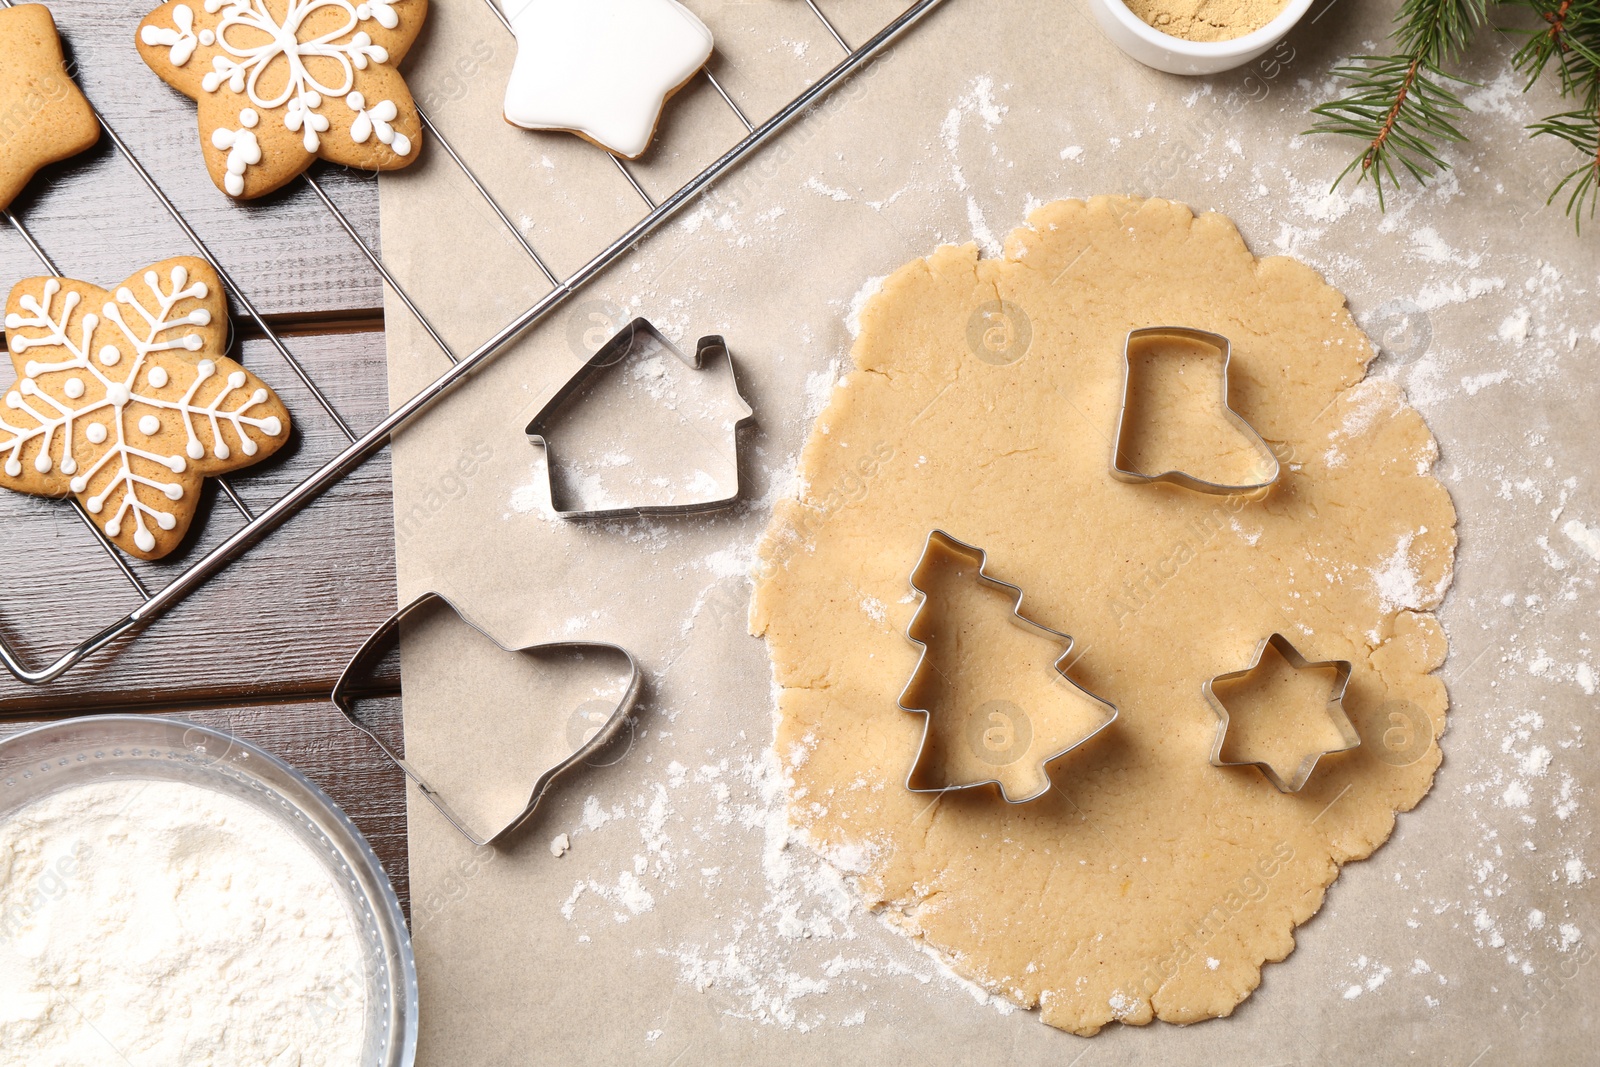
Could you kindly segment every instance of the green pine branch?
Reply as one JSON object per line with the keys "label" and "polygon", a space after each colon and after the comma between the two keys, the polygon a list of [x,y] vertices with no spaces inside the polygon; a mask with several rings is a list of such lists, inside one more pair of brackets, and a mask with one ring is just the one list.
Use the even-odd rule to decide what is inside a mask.
{"label": "green pine branch", "polygon": [[1500,0],[1508,5],[1529,10],[1538,21],[1538,29],[1526,32],[1527,40],[1514,57],[1514,65],[1526,78],[1525,91],[1533,86],[1554,62],[1559,76],[1561,91],[1564,96],[1581,92],[1595,69],[1600,69],[1600,4],[1589,0]]}
{"label": "green pine branch", "polygon": [[[1471,84],[1450,72],[1486,18],[1488,0],[1405,0],[1395,19],[1393,55],[1357,56],[1332,72],[1345,84],[1342,96],[1312,109],[1317,121],[1309,132],[1353,137],[1363,142],[1361,151],[1334,181],[1335,188],[1354,172],[1357,182],[1373,179],[1383,209],[1385,186],[1398,190],[1403,172],[1420,185],[1448,166],[1441,154],[1445,146],[1466,140],[1456,123],[1465,108],[1457,87]],[[1576,151],[1580,162],[1559,181],[1546,202],[1565,198],[1565,210],[1578,227],[1600,209],[1600,0],[1496,0],[1502,5],[1528,10],[1536,21],[1512,62],[1525,79],[1524,92],[1546,79],[1554,80],[1567,108],[1528,126],[1531,137],[1554,137]]]}
{"label": "green pine branch", "polygon": [[1465,50],[1485,15],[1485,0],[1405,0],[1395,20],[1397,26],[1390,36],[1398,50],[1392,55],[1358,56],[1332,72],[1347,85],[1343,96],[1312,109],[1318,120],[1309,132],[1348,136],[1364,142],[1361,151],[1333,183],[1335,187],[1354,172],[1357,182],[1372,179],[1383,208],[1385,183],[1398,190],[1401,169],[1420,184],[1448,165],[1439,154],[1444,145],[1466,140],[1455,124],[1456,117],[1467,108],[1453,86],[1470,84],[1443,69]]}
{"label": "green pine branch", "polygon": [[1566,212],[1580,230],[1585,214],[1592,219],[1600,199],[1600,111],[1595,102],[1596,93],[1591,92],[1589,105],[1586,109],[1556,114],[1530,126],[1534,136],[1550,135],[1566,142],[1583,155],[1584,162],[1564,176],[1546,200],[1550,204],[1567,192]]}
{"label": "green pine branch", "polygon": [[1554,114],[1528,127],[1533,137],[1550,136],[1567,143],[1580,154],[1582,162],[1563,177],[1547,199],[1548,204],[1566,194],[1565,211],[1580,231],[1584,216],[1593,217],[1600,200],[1600,0],[1502,0],[1531,10],[1540,22],[1513,58],[1517,69],[1526,77],[1525,91],[1554,69],[1562,96],[1577,105],[1570,110]]}

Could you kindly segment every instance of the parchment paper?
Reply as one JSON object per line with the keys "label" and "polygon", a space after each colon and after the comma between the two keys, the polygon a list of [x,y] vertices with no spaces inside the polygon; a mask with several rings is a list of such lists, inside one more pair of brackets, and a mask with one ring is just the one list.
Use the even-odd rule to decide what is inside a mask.
{"label": "parchment paper", "polygon": [[[1140,68],[1101,37],[1079,0],[952,1],[878,64],[400,437],[394,459],[401,599],[432,588],[451,595],[506,644],[573,638],[614,641],[634,651],[649,676],[644,701],[621,745],[554,792],[515,851],[477,853],[415,795],[409,811],[424,1064],[828,1062],[1199,1063],[1353,1062],[1456,1064],[1582,1062],[1595,1045],[1598,966],[1591,795],[1600,780],[1586,746],[1596,708],[1600,496],[1595,488],[1599,255],[1543,197],[1576,158],[1560,144],[1526,141],[1522,125],[1559,108],[1547,91],[1525,99],[1507,61],[1514,42],[1487,32],[1468,71],[1472,144],[1447,153],[1455,168],[1428,191],[1393,195],[1383,215],[1369,186],[1326,191],[1355,146],[1300,134],[1337,58],[1377,47],[1395,5],[1335,0],[1266,60],[1215,80],[1183,80]],[[1293,952],[1229,1020],[1070,1037],[989,1001],[857,906],[840,876],[786,836],[780,787],[768,767],[772,683],[763,645],[745,634],[748,565],[811,420],[847,357],[850,309],[867,282],[946,241],[996,245],[1035,202],[1103,192],[1161,195],[1232,216],[1257,254],[1290,253],[1323,270],[1385,349],[1373,372],[1400,380],[1442,441],[1442,470],[1461,514],[1459,572],[1445,610],[1453,707],[1437,787],[1372,860],[1347,867]],[[725,333],[756,420],[742,439],[746,504],[717,516],[579,525],[547,517],[542,456],[522,435],[529,417],[614,326],[644,313],[687,350],[701,333]],[[643,210],[608,160],[575,138],[514,130],[498,118],[513,43],[478,0],[438,0],[409,72],[423,102],[560,275],[573,270]],[[434,143],[412,170],[382,179],[384,253],[451,342],[465,352],[547,286]],[[452,787],[507,798],[532,777],[503,718],[527,703],[488,666],[494,650],[428,627],[408,633],[403,649],[408,753]],[[757,120],[834,62],[839,51],[797,0],[688,1],[718,35],[717,73]],[[659,198],[736,140],[740,128],[701,80],[675,99],[640,175]],[[445,368],[444,358],[391,298],[388,325],[392,397],[406,396]],[[827,3],[849,41],[862,41],[896,9],[878,0]],[[579,730],[596,713],[591,697],[541,709],[550,730]]]}

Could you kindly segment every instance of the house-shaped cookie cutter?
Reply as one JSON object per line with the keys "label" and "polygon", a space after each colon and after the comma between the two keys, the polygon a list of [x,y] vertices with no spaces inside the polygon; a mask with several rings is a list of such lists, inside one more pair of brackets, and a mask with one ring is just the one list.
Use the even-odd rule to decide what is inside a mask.
{"label": "house-shaped cookie cutter", "polygon": [[[1127,334],[1123,349],[1124,372],[1122,393],[1113,446],[1111,473],[1116,480],[1132,483],[1168,482],[1203,493],[1220,494],[1246,493],[1266,489],[1277,481],[1281,472],[1280,462],[1275,452],[1246,419],[1230,405],[1228,391],[1228,372],[1231,361],[1231,340],[1220,334],[1191,327],[1160,326],[1134,329]],[[1127,438],[1129,434],[1129,403],[1133,379],[1133,350],[1140,342],[1159,337],[1173,337],[1196,342],[1216,349],[1222,356],[1222,400],[1227,416],[1267,461],[1263,468],[1271,473],[1266,477],[1253,483],[1235,484],[1212,482],[1181,470],[1169,470],[1157,473],[1137,471],[1127,459]]]}
{"label": "house-shaped cookie cutter", "polygon": [[[1250,664],[1243,669],[1218,675],[1203,683],[1203,692],[1219,720],[1209,762],[1218,767],[1254,766],[1282,793],[1297,793],[1305,786],[1322,757],[1354,749],[1361,744],[1361,739],[1344,708],[1343,703],[1352,668],[1350,661],[1340,660],[1309,662],[1281,633],[1273,633],[1258,644]],[[1259,667],[1263,655],[1270,644],[1296,671],[1330,668],[1334,670],[1334,684],[1325,707],[1329,718],[1341,736],[1341,744],[1337,747],[1312,752],[1305,756],[1289,779],[1285,780],[1265,761],[1229,761],[1222,758],[1230,720],[1230,712],[1214,691],[1213,684],[1246,678]]]}
{"label": "house-shaped cookie cutter", "polygon": [[[547,401],[525,428],[529,441],[544,448],[552,508],[560,518],[573,519],[682,515],[723,509],[737,502],[741,491],[738,467],[738,431],[753,418],[753,411],[739,392],[730,353],[720,334],[700,337],[692,359],[686,356],[646,319],[639,316],[606,342],[586,363],[583,368]],[[671,354],[695,372],[709,370],[714,362],[724,368],[736,417],[730,425],[711,426],[690,435],[700,443],[726,432],[733,460],[733,491],[731,495],[671,504],[626,505],[591,508],[575,506],[566,497],[555,475],[556,453],[549,436],[551,425],[568,403],[587,391],[597,378],[619,368],[646,346],[655,346]]]}
{"label": "house-shaped cookie cutter", "polygon": [[[409,778],[448,822],[475,846],[496,846],[503,842],[531,818],[552,783],[567,771],[598,753],[616,736],[636,704],[642,685],[642,670],[632,654],[618,645],[601,642],[549,642],[514,648],[504,646],[444,595],[429,591],[401,608],[375,630],[346,666],[332,691],[331,701],[351,723],[375,742],[387,758]],[[541,771],[534,782],[526,806],[507,824],[487,835],[475,831],[428,781],[358,713],[356,682],[397,643],[399,627],[406,618],[436,604],[441,604],[507,654],[569,651],[618,653],[628,662],[629,681],[613,712],[582,745],[560,762]]]}
{"label": "house-shaped cookie cutter", "polygon": [[1022,804],[1040,798],[1050,789],[1048,774],[1044,774],[1045,788],[1028,796],[1012,798],[998,777],[941,786],[918,786],[932,728],[932,715],[926,693],[930,678],[938,672],[928,661],[929,645],[917,637],[918,623],[928,603],[929,592],[919,584],[919,576],[932,558],[939,553],[962,558],[975,563],[975,576],[981,585],[1007,593],[1012,599],[1011,621],[1020,628],[1062,645],[1064,650],[1051,666],[1070,688],[1106,710],[1103,719],[1097,726],[1037,761],[1043,771],[1050,763],[1074,751],[1110,726],[1118,717],[1118,708],[1080,686],[1065,673],[1074,642],[1072,637],[1033,621],[1022,613],[1023,590],[988,574],[986,550],[961,541],[940,529],[931,530],[909,582],[919,605],[905,633],[908,640],[919,648],[918,661],[897,702],[901,710],[923,715],[924,723],[917,750],[904,784],[909,791],[919,793],[944,793],[993,785],[999,788],[1002,797],[1008,804]]}

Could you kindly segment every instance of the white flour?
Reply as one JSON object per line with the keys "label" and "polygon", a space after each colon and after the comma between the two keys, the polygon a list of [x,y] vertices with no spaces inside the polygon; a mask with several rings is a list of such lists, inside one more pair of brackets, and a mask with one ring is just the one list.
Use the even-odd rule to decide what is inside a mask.
{"label": "white flour", "polygon": [[330,874],[312,853],[269,816],[225,794],[175,782],[119,780],[93,783],[57,792],[0,823],[0,1065],[38,1067],[124,1063],[218,1067],[339,1067],[358,1064],[364,1038],[364,987],[360,941]]}

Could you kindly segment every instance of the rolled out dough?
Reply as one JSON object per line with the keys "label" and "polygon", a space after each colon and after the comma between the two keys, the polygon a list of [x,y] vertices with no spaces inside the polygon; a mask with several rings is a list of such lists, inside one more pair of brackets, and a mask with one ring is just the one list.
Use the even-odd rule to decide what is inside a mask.
{"label": "rolled out dough", "polygon": [[[1002,260],[980,260],[975,246],[945,247],[898,270],[862,310],[853,363],[804,446],[801,498],[780,505],[762,546],[751,628],[768,640],[780,689],[776,748],[790,777],[789,816],[812,846],[851,873],[867,902],[945,956],[959,972],[1069,1031],[1091,1035],[1107,1023],[1188,1022],[1229,1014],[1260,982],[1262,964],[1289,955],[1295,926],[1313,916],[1343,862],[1367,857],[1431,787],[1445,721],[1444,636],[1433,615],[1453,573],[1454,506],[1431,471],[1438,449],[1424,422],[1389,382],[1363,379],[1373,352],[1337,293],[1310,268],[1289,258],[1255,259],[1229,219],[1160,200],[1104,197],[1045,205],[1008,238]],[[903,786],[925,719],[895,705],[918,654],[903,634],[915,608],[907,579],[933,527],[988,550],[992,574],[1023,587],[1028,617],[1076,638],[1072,679],[1120,708],[1117,722],[1051,767],[1054,789],[1030,804],[1006,805],[992,786],[941,795],[913,794]],[[1152,324],[1197,326],[1232,338],[1231,402],[1283,458],[1283,477],[1266,495],[1213,497],[1168,485],[1127,485],[1108,475],[1127,330]],[[1259,639],[1280,630],[1309,658],[1353,661],[1346,708],[1364,744],[1325,759],[1301,794],[1280,794],[1253,767],[1215,768],[1207,761],[1218,721],[1201,694],[1205,678],[1248,665]],[[1204,421],[1219,382],[1196,368],[1148,416]],[[1260,743],[1271,756],[1297,720],[1287,709],[1281,722],[1240,723],[1232,747]],[[1038,667],[1026,647],[997,642],[989,672],[997,679]]]}

